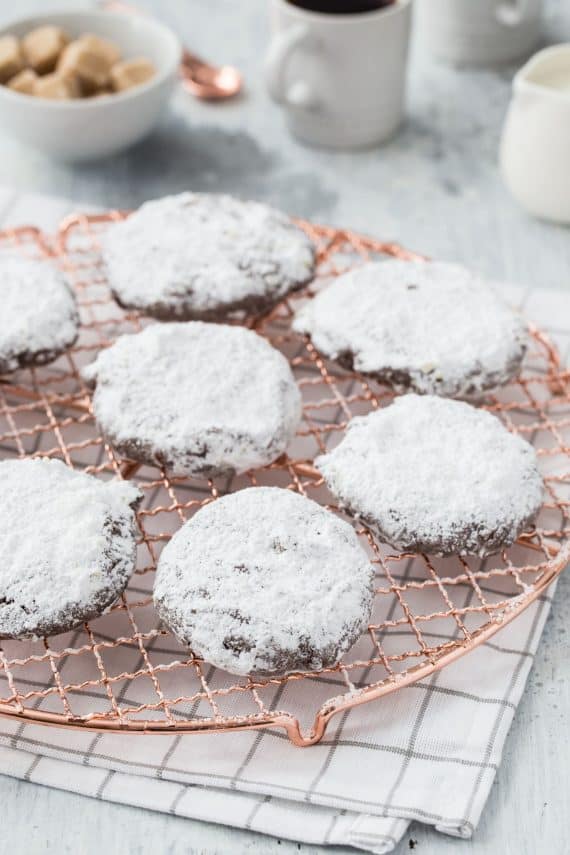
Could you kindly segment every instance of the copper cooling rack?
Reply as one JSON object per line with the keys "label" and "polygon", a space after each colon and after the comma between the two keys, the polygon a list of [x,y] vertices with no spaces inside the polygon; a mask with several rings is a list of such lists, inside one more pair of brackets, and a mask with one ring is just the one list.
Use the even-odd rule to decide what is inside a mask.
{"label": "copper cooling rack", "polygon": [[438,670],[488,639],[535,600],[563,569],[570,555],[568,510],[570,497],[570,375],[561,369],[555,349],[541,332],[531,328],[532,343],[521,378],[485,400],[485,406],[537,447],[546,483],[546,500],[535,530],[524,534],[512,548],[484,561],[394,553],[363,527],[356,528],[377,572],[375,607],[369,630],[336,667],[314,674],[297,674],[271,679],[236,678],[192,656],[158,623],[152,604],[153,571],[162,547],[176,529],[203,504],[226,492],[252,484],[272,484],[299,491],[340,513],[311,463],[316,455],[338,443],[350,418],[385,405],[393,398],[389,390],[321,359],[309,342],[289,331],[292,309],[340,271],[374,255],[414,256],[395,244],[385,244],[350,233],[301,223],[319,247],[319,270],[315,281],[306,291],[285,302],[254,326],[289,358],[303,395],[305,418],[289,453],[271,466],[237,478],[213,481],[173,478],[163,471],[119,458],[102,439],[93,422],[89,392],[80,377],[80,368],[121,333],[138,331],[147,321],[121,309],[112,301],[98,251],[101,232],[122,213],[99,216],[74,216],[63,222],[55,240],[30,227],[0,232],[0,250],[51,258],[65,270],[77,293],[83,326],[77,346],[52,365],[0,378],[0,456],[53,456],[102,478],[121,476],[136,480],[146,496],[138,516],[140,530],[138,567],[123,597],[104,615],[74,631],[39,641],[7,641],[0,651],[0,714],[43,724],[134,733],[226,731],[249,728],[284,728],[293,743],[306,746],[320,741],[331,717],[356,705],[375,700]]}

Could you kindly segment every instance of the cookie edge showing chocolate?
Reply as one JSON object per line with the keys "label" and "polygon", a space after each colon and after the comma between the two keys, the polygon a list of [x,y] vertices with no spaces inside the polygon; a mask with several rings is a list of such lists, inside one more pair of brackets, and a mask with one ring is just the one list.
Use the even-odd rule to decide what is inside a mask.
{"label": "cookie edge showing chocolate", "polygon": [[380,523],[370,515],[357,511],[348,502],[337,497],[340,508],[356,521],[362,522],[380,541],[402,553],[426,554],[442,558],[454,556],[466,557],[475,556],[484,559],[512,546],[523,532],[531,532],[534,528],[534,523],[543,505],[543,501],[516,527],[505,524],[494,529],[490,536],[484,539],[476,537],[476,528],[466,529],[464,538],[455,537],[432,539],[413,537],[411,532],[407,538],[392,539],[387,536]]}
{"label": "cookie edge showing chocolate", "polygon": [[[353,367],[356,354],[352,351],[344,351],[334,357],[319,351],[322,356],[349,372],[372,380],[391,389],[397,395],[407,394],[430,395],[457,400],[478,400],[487,393],[506,385],[519,375],[528,349],[528,342],[521,338],[517,351],[507,363],[503,371],[493,372],[486,371],[476,372],[464,376],[461,382],[452,385],[449,380],[443,381],[431,378],[434,372],[386,368],[378,371],[364,371]],[[428,382],[432,385],[432,389],[425,389]],[[439,391],[443,383],[446,391]],[[304,333],[310,341],[310,335]],[[424,382],[419,382],[418,378]]]}
{"label": "cookie edge showing chocolate", "polygon": [[150,317],[163,322],[181,322],[198,321],[222,324],[233,321],[243,321],[249,319],[259,320],[269,314],[281,303],[294,294],[299,292],[309,285],[314,279],[314,271],[304,280],[293,284],[283,293],[276,295],[265,295],[249,296],[240,300],[220,305],[214,309],[199,311],[183,304],[179,304],[173,308],[163,301],[152,304],[132,301],[124,301],[110,284],[110,288],[114,300],[124,311],[135,311],[146,317]]}
{"label": "cookie edge showing chocolate", "polygon": [[274,650],[276,665],[271,669],[267,668],[253,669],[249,671],[230,669],[226,663],[217,662],[215,658],[194,649],[191,640],[180,628],[174,609],[170,609],[157,599],[153,600],[155,609],[161,622],[174,636],[181,645],[194,653],[201,660],[219,669],[238,676],[270,677],[285,676],[295,673],[315,673],[334,668],[340,660],[354,645],[367,629],[372,611],[373,603],[373,591],[369,604],[363,602],[362,621],[347,627],[345,635],[323,648],[312,647],[307,638],[300,638],[299,651]]}

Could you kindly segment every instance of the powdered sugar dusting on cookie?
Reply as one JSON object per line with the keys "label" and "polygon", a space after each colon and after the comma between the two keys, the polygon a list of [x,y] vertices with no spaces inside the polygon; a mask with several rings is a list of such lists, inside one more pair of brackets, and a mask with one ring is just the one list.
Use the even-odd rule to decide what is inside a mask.
{"label": "powdered sugar dusting on cookie", "polygon": [[0,256],[0,287],[1,301],[0,324],[0,373],[13,371],[22,366],[48,362],[73,344],[78,335],[78,316],[74,298],[61,274],[51,263],[28,260],[14,255],[7,254]]}
{"label": "powdered sugar dusting on cookie", "polygon": [[312,277],[315,265],[314,248],[309,238],[282,213],[264,204],[250,201],[244,202],[226,195],[183,193],[147,202],[127,220],[110,228],[103,241],[103,254],[112,288],[120,303],[165,318],[196,319],[220,319],[234,310],[266,308]]}
{"label": "powdered sugar dusting on cookie", "polygon": [[509,432],[495,416],[464,403],[428,396],[406,395],[386,408],[350,422],[345,437],[336,449],[314,461],[330,489],[346,508],[361,516],[389,543],[398,548],[440,553],[487,554],[509,545],[532,523],[542,503],[543,486],[534,449],[520,437]]}
{"label": "powdered sugar dusting on cookie", "polygon": [[296,331],[308,334],[319,351],[331,358],[351,363],[357,371],[376,376],[400,391],[410,390],[452,397],[467,397],[505,383],[518,372],[526,349],[526,328],[520,316],[502,302],[487,283],[465,268],[447,263],[390,260],[369,264],[341,276],[301,309],[293,324]]}
{"label": "powdered sugar dusting on cookie", "polygon": [[154,591],[156,609],[182,643],[190,645],[195,653],[213,664],[237,674],[315,670],[335,664],[366,628],[372,604],[373,570],[351,526],[309,499],[280,488],[260,487],[239,491],[205,506],[177,532],[160,557]]}
{"label": "powdered sugar dusting on cookie", "polygon": [[133,507],[141,497],[138,489],[131,483],[118,481],[104,482],[83,473],[74,471],[60,461],[44,459],[6,460],[0,463],[0,487],[2,498],[0,505],[0,636],[26,637],[63,631],[103,611],[124,589],[134,567],[136,545],[134,528],[135,524]]}
{"label": "powdered sugar dusting on cookie", "polygon": [[87,379],[97,383],[93,403],[96,419],[106,436],[125,455],[157,465],[164,465],[178,474],[211,474],[233,471],[241,472],[270,463],[284,451],[297,429],[301,415],[301,398],[288,363],[283,355],[257,334],[244,328],[194,322],[180,324],[156,324],[135,335],[121,337],[83,372]]}

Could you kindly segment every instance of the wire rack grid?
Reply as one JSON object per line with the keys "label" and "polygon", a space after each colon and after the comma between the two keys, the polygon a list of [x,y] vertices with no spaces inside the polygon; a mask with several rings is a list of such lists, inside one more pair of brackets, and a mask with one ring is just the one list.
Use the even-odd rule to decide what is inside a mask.
{"label": "wire rack grid", "polygon": [[100,478],[121,477],[136,480],[145,497],[137,518],[140,530],[137,568],[125,592],[106,614],[68,633],[35,641],[5,641],[0,650],[0,714],[47,725],[133,733],[216,732],[256,728],[283,728],[294,745],[306,746],[320,741],[333,715],[378,698],[431,674],[482,643],[519,614],[558,576],[570,557],[568,508],[570,501],[570,374],[561,368],[556,351],[545,336],[531,327],[531,346],[521,377],[483,403],[509,427],[536,445],[546,483],[546,499],[535,529],[522,535],[513,547],[486,560],[395,553],[359,523],[354,525],[376,571],[375,607],[368,631],[336,667],[309,674],[298,673],[272,678],[236,678],[207,664],[180,645],[158,621],[152,606],[153,572],[162,547],[187,518],[221,494],[255,484],[275,485],[298,491],[342,515],[313,465],[314,457],[338,443],[349,420],[391,402],[393,395],[388,389],[322,359],[309,342],[289,329],[293,309],[338,273],[375,256],[419,257],[395,244],[378,242],[350,232],[301,223],[318,247],[318,274],[309,288],[278,305],[266,318],[248,323],[288,357],[303,395],[303,423],[287,454],[266,468],[237,477],[207,481],[171,477],[167,472],[120,458],[99,434],[93,418],[89,391],[81,377],[81,368],[120,334],[139,331],[149,321],[118,307],[111,296],[98,251],[101,232],[126,215],[118,212],[95,216],[75,215],[62,222],[55,241],[31,226],[0,232],[0,250],[48,259],[62,266],[75,290],[81,313],[81,334],[74,348],[50,365],[0,377],[0,457],[53,456]]}

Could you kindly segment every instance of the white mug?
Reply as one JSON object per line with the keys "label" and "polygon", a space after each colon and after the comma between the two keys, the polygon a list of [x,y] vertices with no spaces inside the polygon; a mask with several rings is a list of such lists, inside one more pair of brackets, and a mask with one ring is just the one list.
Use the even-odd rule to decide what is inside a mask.
{"label": "white mug", "polygon": [[517,201],[530,213],[541,218],[570,225],[570,43],[546,48],[535,55],[515,76],[513,84],[513,95],[503,130],[500,151],[500,166],[505,183]]}
{"label": "white mug", "polygon": [[417,31],[427,43],[432,53],[438,58],[452,65],[492,65],[509,62],[531,53],[539,42],[542,6],[543,0],[419,0],[417,11]]}
{"label": "white mug", "polygon": [[290,128],[295,136],[306,143],[336,148],[358,148],[380,143],[392,135],[401,123],[403,115],[406,71],[412,0],[399,0],[388,6],[372,11],[350,14],[332,14],[305,10],[285,0],[272,0],[272,39],[266,63],[268,89],[274,100],[285,108]]}

